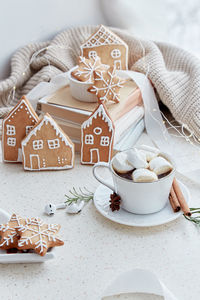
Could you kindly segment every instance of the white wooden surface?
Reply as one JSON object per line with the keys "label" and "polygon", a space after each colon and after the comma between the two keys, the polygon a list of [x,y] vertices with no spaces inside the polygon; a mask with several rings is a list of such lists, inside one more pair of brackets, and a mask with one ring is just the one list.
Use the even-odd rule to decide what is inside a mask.
{"label": "white wooden surface", "polygon": [[[199,299],[200,288],[199,283],[199,269],[200,257],[199,253],[200,245],[200,231],[182,217],[171,223],[153,228],[135,228],[123,226],[114,223],[106,219],[97,212],[92,202],[87,205],[80,215],[67,215],[64,210],[59,210],[53,217],[43,216],[43,209],[46,203],[50,202],[57,203],[63,201],[65,193],[72,187],[86,186],[93,192],[98,184],[92,176],[91,167],[81,166],[77,155],[75,168],[72,170],[52,172],[24,172],[21,164],[5,164],[0,161],[0,206],[10,213],[15,212],[25,216],[38,216],[49,222],[57,222],[62,225],[61,234],[65,242],[65,246],[57,248],[57,259],[49,263],[40,264],[0,265],[0,291],[1,299],[11,300],[28,299],[70,300],[74,299],[89,300],[100,300],[99,297],[104,288],[120,273],[133,268],[146,268],[154,271],[171,291],[181,300],[194,300]],[[190,190],[192,197],[192,206],[200,207],[199,192],[199,187],[188,181],[183,180]],[[138,296],[118,297],[114,299],[134,299],[147,300],[160,299],[153,296]],[[139,142],[145,142],[149,140],[144,133]]]}

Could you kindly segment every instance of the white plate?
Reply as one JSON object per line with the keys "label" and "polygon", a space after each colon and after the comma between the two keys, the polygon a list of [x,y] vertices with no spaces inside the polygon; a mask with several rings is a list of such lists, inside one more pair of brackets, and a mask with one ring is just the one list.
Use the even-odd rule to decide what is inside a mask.
{"label": "white plate", "polygon": [[[0,264],[17,263],[41,263],[48,260],[55,258],[55,255],[53,247],[45,256],[41,256],[35,253],[10,253],[8,254],[5,250],[1,250],[0,248]],[[7,223],[11,216],[5,211],[2,209],[0,209],[0,224],[4,224]]]}
{"label": "white plate", "polygon": [[[94,204],[97,209],[102,215],[111,220],[118,223],[131,226],[143,227],[147,227],[161,225],[172,221],[176,219],[183,214],[180,212],[174,213],[169,202],[167,204],[162,210],[156,213],[146,215],[142,215],[130,213],[121,208],[119,211],[112,212],[109,206],[110,195],[113,191],[101,184],[96,190],[94,194]],[[188,204],[190,199],[190,194],[188,188],[184,184],[179,181],[179,184],[183,194]]]}

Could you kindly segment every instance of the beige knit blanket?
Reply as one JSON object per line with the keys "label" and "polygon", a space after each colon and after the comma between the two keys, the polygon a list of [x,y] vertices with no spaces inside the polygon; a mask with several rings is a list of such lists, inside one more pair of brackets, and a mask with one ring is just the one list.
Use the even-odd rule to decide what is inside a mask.
{"label": "beige knit blanket", "polygon": [[[148,73],[148,77],[152,82],[156,89],[162,102],[168,107],[176,120],[185,125],[200,139],[200,60],[189,53],[183,50],[168,44],[138,39],[128,33],[121,30],[112,28],[112,30],[122,38],[129,46],[129,69],[144,73]],[[11,73],[10,77],[0,83],[0,117],[4,116],[23,94],[27,94],[32,88],[42,81],[48,81],[53,77],[72,68],[76,63],[80,51],[79,47],[97,28],[97,26],[85,26],[83,27],[71,28],[59,34],[51,41],[40,43],[31,44],[21,49],[12,57],[11,64]],[[33,54],[42,49],[48,47],[47,48],[34,58]]]}

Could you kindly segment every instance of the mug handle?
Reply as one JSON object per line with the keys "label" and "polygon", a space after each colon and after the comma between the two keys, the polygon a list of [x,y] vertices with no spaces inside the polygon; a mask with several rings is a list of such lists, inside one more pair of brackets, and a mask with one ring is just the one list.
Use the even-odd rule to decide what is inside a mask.
{"label": "mug handle", "polygon": [[92,172],[93,170],[93,174],[96,179],[97,180],[102,184],[109,188],[110,189],[114,192],[115,192],[115,188],[114,185],[110,184],[100,176],[97,173],[97,168],[100,167],[104,167],[109,169],[110,172],[110,170],[109,163],[101,162],[97,163],[93,166]]}

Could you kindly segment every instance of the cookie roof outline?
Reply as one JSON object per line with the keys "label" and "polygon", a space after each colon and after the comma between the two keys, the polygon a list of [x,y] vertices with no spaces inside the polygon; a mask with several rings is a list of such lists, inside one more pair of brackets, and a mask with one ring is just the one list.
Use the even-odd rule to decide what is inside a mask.
{"label": "cookie roof outline", "polygon": [[15,115],[16,110],[20,109],[20,106],[24,104],[35,121],[38,122],[39,119],[36,113],[36,112],[31,111],[32,106],[31,105],[25,97],[23,96],[19,102],[8,114],[3,120],[3,122],[5,122],[11,118],[14,113]]}
{"label": "cookie roof outline", "polygon": [[81,50],[84,48],[89,48],[101,46],[106,45],[124,45],[128,50],[128,45],[118,36],[114,33],[108,29],[103,25],[100,25],[100,26],[97,31],[93,34],[80,46]]}
{"label": "cookie roof outline", "polygon": [[22,146],[26,146],[26,145],[32,136],[35,135],[35,136],[37,135],[37,131],[39,131],[44,124],[44,122],[47,126],[48,122],[52,125],[53,128],[56,132],[56,136],[60,137],[63,142],[65,142],[65,145],[71,147],[69,148],[73,148],[73,144],[69,138],[66,134],[63,133],[61,129],[49,114],[48,113],[43,116],[43,117],[34,127],[29,133],[23,140],[22,142]]}
{"label": "cookie roof outline", "polygon": [[110,131],[114,130],[114,126],[112,125],[114,125],[112,120],[109,116],[105,108],[104,107],[104,106],[101,102],[97,108],[90,116],[86,121],[84,121],[81,127],[82,129],[86,129],[88,127],[92,125],[92,120],[97,118],[97,116],[102,116],[102,120],[104,120],[107,124],[108,122],[109,131]]}

